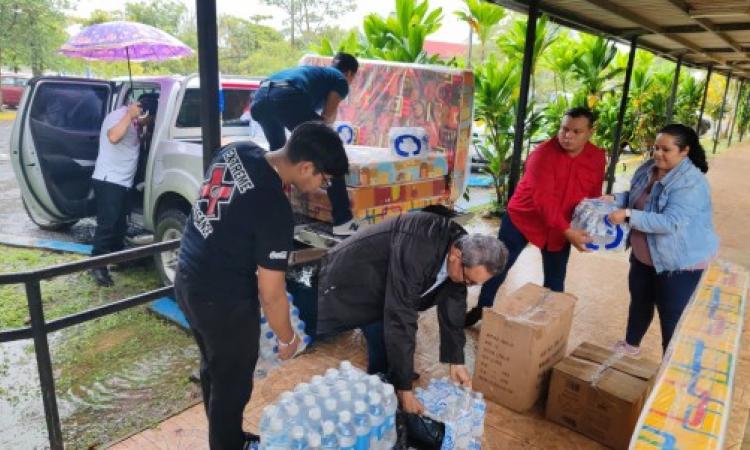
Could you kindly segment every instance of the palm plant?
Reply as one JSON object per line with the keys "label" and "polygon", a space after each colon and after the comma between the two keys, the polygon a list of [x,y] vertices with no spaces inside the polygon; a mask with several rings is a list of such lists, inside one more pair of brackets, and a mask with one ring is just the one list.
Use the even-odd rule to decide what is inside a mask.
{"label": "palm plant", "polygon": [[470,30],[478,36],[480,43],[480,59],[483,61],[485,57],[486,44],[491,37],[500,21],[505,17],[505,10],[501,7],[492,3],[481,0],[464,0],[467,8],[465,11],[455,11],[454,13],[460,20],[465,22],[470,26]]}
{"label": "palm plant", "polygon": [[[523,58],[525,47],[525,42],[527,27],[527,19],[520,19],[515,21],[511,27],[504,33],[499,36],[496,41],[498,47],[509,60],[511,64],[520,62]],[[532,56],[532,65],[531,70],[533,75],[540,58],[555,40],[559,31],[559,27],[555,25],[551,25],[547,16],[543,16],[537,21],[536,34]]]}
{"label": "palm plant", "polygon": [[681,77],[679,84],[677,97],[675,103],[674,116],[677,122],[691,126],[695,125],[697,118],[697,112],[703,93],[705,83],[699,82],[689,73]]}
{"label": "palm plant", "polygon": [[366,16],[363,24],[365,39],[361,53],[361,56],[392,61],[427,63],[436,63],[438,59],[437,55],[428,56],[423,49],[425,38],[439,29],[442,22],[442,7],[428,12],[429,4],[427,0],[417,3],[413,0],[396,0],[396,11],[386,18],[374,13]]}
{"label": "palm plant", "polygon": [[750,95],[750,89],[743,89],[741,93],[740,101],[737,116],[737,128],[740,134],[740,141],[742,141],[750,123],[750,107],[748,107],[748,103]]}
{"label": "palm plant", "polygon": [[[570,38],[567,30],[559,33],[555,41],[543,55],[541,62],[543,66],[552,72],[556,92],[568,93],[567,85],[574,62],[578,55],[577,43]],[[557,85],[559,80],[560,86]]]}
{"label": "palm plant", "polygon": [[613,79],[625,69],[612,65],[617,53],[617,49],[614,43],[599,37],[588,35],[582,35],[578,57],[574,60],[572,68],[576,78],[581,84],[581,92],[585,96],[587,106],[593,109],[604,94],[606,83]]}
{"label": "palm plant", "polygon": [[324,56],[333,56],[338,52],[345,52],[354,55],[360,55],[362,47],[359,34],[353,29],[346,37],[336,44],[332,42],[328,38],[324,37],[318,45],[311,44],[310,49],[317,54]]}

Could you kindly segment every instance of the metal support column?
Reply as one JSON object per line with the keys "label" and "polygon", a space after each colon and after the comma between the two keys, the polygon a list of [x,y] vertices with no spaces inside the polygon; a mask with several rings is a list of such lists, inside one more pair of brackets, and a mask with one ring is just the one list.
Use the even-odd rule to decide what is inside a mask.
{"label": "metal support column", "polygon": [[614,184],[616,167],[619,157],[621,140],[624,123],[624,118],[627,108],[629,91],[633,69],[635,56],[637,48],[637,36],[632,36],[630,43],[630,49],[623,88],[617,124],[613,141],[609,166],[607,172],[607,186],[606,190],[607,194],[611,194]]}
{"label": "metal support column", "polygon": [[45,322],[43,310],[41,292],[39,280],[27,281],[25,285],[34,344],[36,358],[38,367],[42,398],[45,414],[51,450],[63,450],[63,440],[54,384],[54,379]]}
{"label": "metal support column", "polygon": [[674,110],[674,106],[678,89],[680,73],[683,59],[683,55],[680,55],[677,60],[674,75],[672,88],[670,98],[668,103],[667,108],[665,119],[665,124],[671,123]]}
{"label": "metal support column", "polygon": [[728,146],[731,146],[732,141],[737,118],[739,109],[739,105],[741,97],[743,86],[744,88],[744,78],[739,80],[739,83],[737,91],[737,96],[735,104],[733,118],[731,122],[729,138],[728,139]]}
{"label": "metal support column", "polygon": [[536,36],[536,27],[538,16],[538,0],[531,0],[529,4],[522,71],[520,89],[517,112],[514,130],[514,143],[510,171],[508,189],[508,200],[511,198],[518,183],[520,178],[521,168],[521,159],[523,147],[524,136],[528,97],[530,85],[530,80],[532,75],[533,53]]}
{"label": "metal support column", "polygon": [[715,154],[718,142],[720,138],[721,127],[727,99],[731,78],[732,73],[730,70],[727,76],[725,86],[725,90],[722,101],[718,122],[715,133],[712,153]]}
{"label": "metal support column", "polygon": [[708,68],[704,91],[701,104],[698,121],[694,129],[700,138],[700,128],[702,120],[706,102],[709,85],[710,80],[713,69],[713,65],[709,65]]}
{"label": "metal support column", "polygon": [[200,95],[201,110],[200,114],[203,149],[203,170],[207,169],[214,152],[220,147],[221,138],[219,100],[219,74],[217,36],[216,0],[196,0],[197,26],[197,31],[199,54]]}

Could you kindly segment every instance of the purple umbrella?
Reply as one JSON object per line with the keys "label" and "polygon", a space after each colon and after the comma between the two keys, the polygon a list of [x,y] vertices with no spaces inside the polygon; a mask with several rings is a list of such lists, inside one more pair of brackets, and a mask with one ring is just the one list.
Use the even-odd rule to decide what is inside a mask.
{"label": "purple umbrella", "polygon": [[191,56],[194,52],[190,47],[171,35],[159,29],[140,23],[125,21],[114,21],[92,25],[82,30],[76,35],[71,37],[58,51],[66,56],[91,60],[118,61],[127,60],[132,86],[132,76],[129,62],[156,61]]}

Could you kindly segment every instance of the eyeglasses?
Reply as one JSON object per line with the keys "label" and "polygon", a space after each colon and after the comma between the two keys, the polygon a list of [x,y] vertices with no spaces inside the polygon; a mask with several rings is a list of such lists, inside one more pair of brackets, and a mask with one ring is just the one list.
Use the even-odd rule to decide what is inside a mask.
{"label": "eyeglasses", "polygon": [[321,173],[321,181],[320,188],[325,189],[331,188],[330,187],[332,183],[331,178],[331,177]]}

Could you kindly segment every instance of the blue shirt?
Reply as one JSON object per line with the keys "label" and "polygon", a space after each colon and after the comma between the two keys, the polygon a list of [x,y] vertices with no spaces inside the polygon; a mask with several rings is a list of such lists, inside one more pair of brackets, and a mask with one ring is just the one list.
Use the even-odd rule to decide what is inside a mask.
{"label": "blue shirt", "polygon": [[657,273],[689,269],[712,258],[718,252],[719,240],[715,232],[712,220],[712,207],[710,189],[706,178],[688,157],[653,185],[650,196],[643,210],[632,209],[636,201],[648,186],[654,163],[651,159],[638,168],[632,179],[630,191],[614,195],[619,208],[632,208],[630,224],[634,229],[645,232],[649,250]]}
{"label": "blue shirt", "polygon": [[306,94],[310,98],[311,106],[314,110],[320,110],[323,106],[330,92],[337,92],[342,99],[348,95],[349,89],[348,83],[342,72],[335,68],[331,67],[309,66],[298,66],[277,72],[268,77],[269,80],[278,81],[287,81],[295,87]]}

